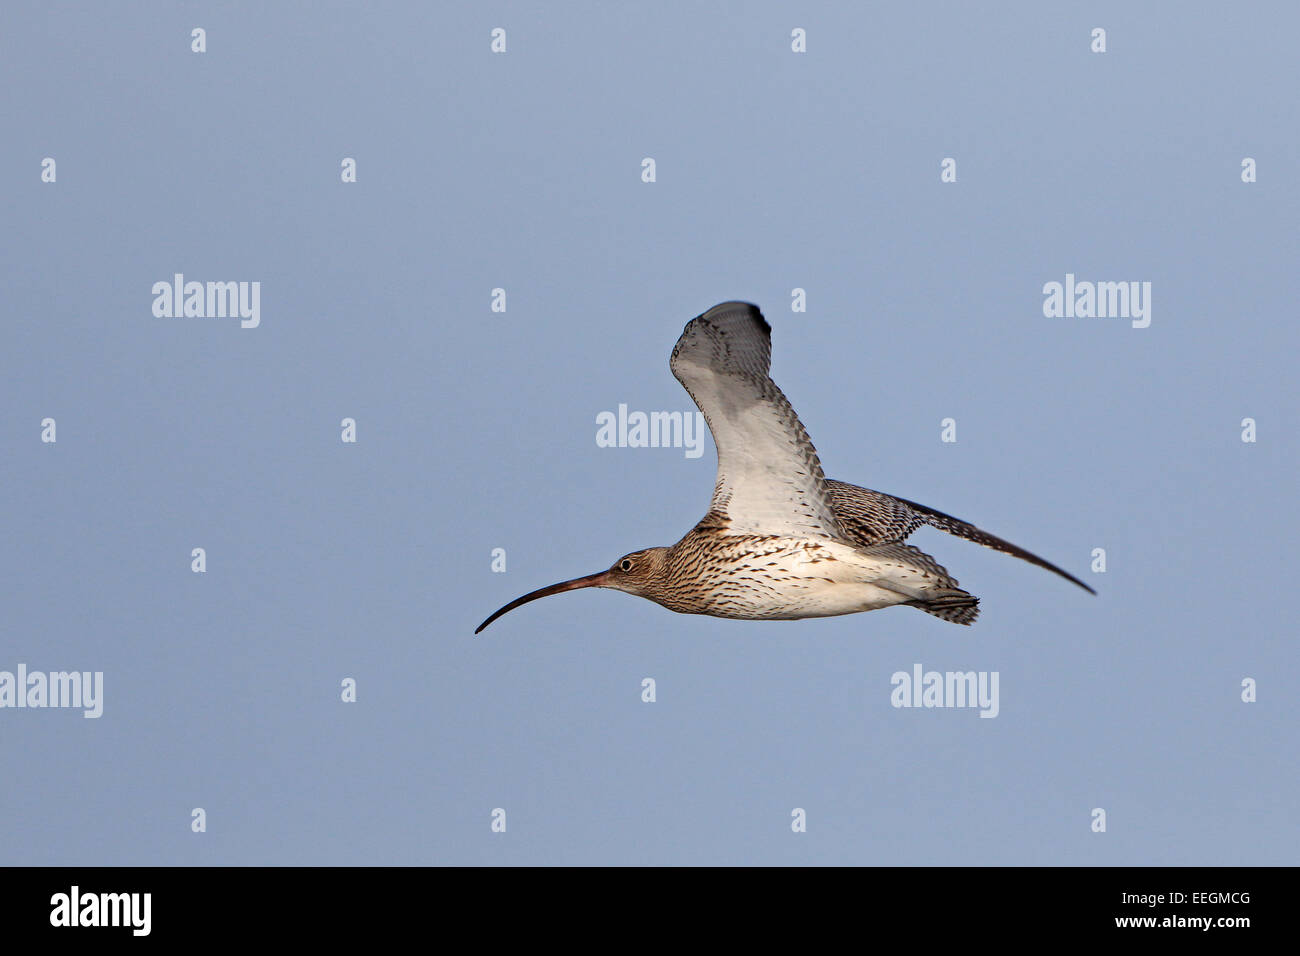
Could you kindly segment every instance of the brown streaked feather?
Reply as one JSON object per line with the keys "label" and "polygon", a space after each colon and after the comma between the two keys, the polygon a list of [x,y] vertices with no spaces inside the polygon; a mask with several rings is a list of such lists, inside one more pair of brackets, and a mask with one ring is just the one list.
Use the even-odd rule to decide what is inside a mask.
{"label": "brown streaked feather", "polygon": [[1059,567],[1005,540],[982,530],[970,523],[911,501],[835,480],[827,480],[826,484],[841,527],[851,541],[863,547],[893,542],[901,542],[922,525],[927,525],[992,549],[1014,556],[1052,572],[1094,594],[1094,589]]}

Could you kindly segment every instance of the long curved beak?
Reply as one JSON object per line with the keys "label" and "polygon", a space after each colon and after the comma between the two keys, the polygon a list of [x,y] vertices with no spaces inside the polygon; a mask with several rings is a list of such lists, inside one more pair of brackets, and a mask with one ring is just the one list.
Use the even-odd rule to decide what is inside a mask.
{"label": "long curved beak", "polygon": [[501,616],[522,605],[547,596],[582,588],[604,586],[608,578],[609,572],[604,571],[563,582],[528,593],[503,606],[487,618],[475,631],[476,635]]}

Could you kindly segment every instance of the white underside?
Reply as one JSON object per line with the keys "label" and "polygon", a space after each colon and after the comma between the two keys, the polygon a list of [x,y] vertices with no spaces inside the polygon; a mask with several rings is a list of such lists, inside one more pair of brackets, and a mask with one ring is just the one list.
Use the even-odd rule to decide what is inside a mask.
{"label": "white underside", "polygon": [[789,590],[772,602],[749,607],[720,606],[710,611],[714,616],[750,620],[793,620],[809,618],[837,616],[879,609],[904,603],[909,599],[896,593],[871,585],[826,585],[824,590],[814,591]]}
{"label": "white underside", "polygon": [[750,562],[739,562],[724,571],[725,577],[714,585],[714,595],[705,614],[736,619],[797,619],[849,614],[885,608],[921,598],[936,584],[919,570],[891,561],[875,559],[850,546],[828,539],[809,549],[807,539],[790,539],[788,547],[780,540],[781,549]]}

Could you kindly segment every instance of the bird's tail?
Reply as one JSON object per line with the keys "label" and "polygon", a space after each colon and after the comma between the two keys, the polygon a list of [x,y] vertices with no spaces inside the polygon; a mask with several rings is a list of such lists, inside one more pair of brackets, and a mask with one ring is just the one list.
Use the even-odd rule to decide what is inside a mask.
{"label": "bird's tail", "polygon": [[979,599],[958,587],[958,582],[931,556],[910,545],[899,543],[886,543],[861,549],[862,553],[882,562],[877,568],[884,572],[873,582],[909,599],[899,603],[917,608],[949,622],[965,625],[973,623],[977,619]]}
{"label": "bird's tail", "polygon": [[918,608],[943,620],[962,625],[970,625],[977,619],[979,612],[979,599],[966,591],[956,588],[949,588],[934,593],[923,600],[909,601],[906,605]]}

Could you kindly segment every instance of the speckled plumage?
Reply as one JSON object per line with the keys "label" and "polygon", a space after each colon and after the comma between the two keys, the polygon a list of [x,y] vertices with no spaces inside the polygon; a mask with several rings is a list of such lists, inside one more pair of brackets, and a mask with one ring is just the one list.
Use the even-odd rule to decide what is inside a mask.
{"label": "speckled plumage", "polygon": [[958,623],[970,623],[978,614],[977,600],[957,588],[957,584],[933,558],[910,545],[892,542],[859,549],[830,538],[719,534],[695,528],[665,552],[659,578],[665,585],[636,592],[674,611],[740,619],[798,619],[871,610],[907,602]]}
{"label": "speckled plumage", "polygon": [[827,484],[835,512],[847,537],[854,542],[863,546],[902,541],[919,528],[926,525],[995,550],[1015,556],[1059,575],[1091,593],[1096,593],[1089,586],[1064,570],[1005,540],[982,530],[970,523],[908,500],[838,481],[828,480]]}
{"label": "speckled plumage", "polygon": [[1089,590],[1081,581],[1034,555],[961,520],[907,500],[825,478],[815,448],[789,402],[770,377],[770,327],[755,305],[730,301],[717,306],[688,323],[672,352],[671,369],[706,417],[719,455],[714,495],[705,517],[676,544],[629,553],[607,570],[528,593],[490,615],[476,633],[513,608],[548,595],[588,587],[607,587],[644,597],[676,612],[740,619],[783,620],[846,614],[898,605],[913,606],[952,623],[971,624],[978,616],[978,598],[965,591],[930,555],[902,542],[923,523],[1037,564]]}

